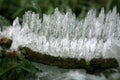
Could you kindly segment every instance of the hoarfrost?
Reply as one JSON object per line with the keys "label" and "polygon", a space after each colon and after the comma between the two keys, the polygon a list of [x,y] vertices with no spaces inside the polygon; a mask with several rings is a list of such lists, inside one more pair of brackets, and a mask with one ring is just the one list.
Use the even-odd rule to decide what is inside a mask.
{"label": "hoarfrost", "polygon": [[110,11],[106,14],[104,13],[104,9],[101,9],[101,11],[97,18],[96,16],[96,12],[94,9],[90,10],[85,18],[86,19],[80,20],[82,21],[77,20],[75,16],[69,8],[66,13],[60,13],[58,9],[59,8],[56,8],[54,14],[50,15],[48,15],[44,14],[43,19],[39,18],[39,15],[35,13],[30,11],[26,12],[24,16],[23,15],[23,20],[22,24],[19,24],[19,18],[16,18],[13,23],[13,25],[6,29],[1,32],[0,32],[2,36],[5,36],[12,39],[13,41],[13,45],[12,43],[11,49],[18,49],[19,46],[25,46],[30,48],[36,51],[40,52],[54,56],[69,57],[81,59],[79,58],[85,58],[88,60],[89,60],[95,57],[102,57],[106,58],[110,57],[114,57],[118,59],[119,59],[120,43],[120,17],[116,10],[116,6],[112,11]]}

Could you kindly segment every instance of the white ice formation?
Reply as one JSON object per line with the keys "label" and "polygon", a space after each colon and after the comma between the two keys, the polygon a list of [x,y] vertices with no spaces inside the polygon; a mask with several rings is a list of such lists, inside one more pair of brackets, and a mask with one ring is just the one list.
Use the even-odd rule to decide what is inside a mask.
{"label": "white ice formation", "polygon": [[75,16],[74,13],[73,15],[70,9],[68,9],[66,13],[60,13],[58,9],[56,8],[54,13],[52,15],[48,15],[44,14],[43,17],[43,19],[39,18],[39,15],[35,13],[30,11],[26,12],[24,16],[23,17],[23,21],[20,25],[19,20],[19,18],[16,18],[13,23],[13,25],[0,32],[0,35],[7,37],[13,40],[13,45],[12,43],[11,49],[18,49],[18,46],[25,46],[30,48],[35,51],[41,52],[44,54],[48,54],[54,56],[68,57],[80,59],[80,58],[84,58],[88,60],[89,60],[95,57],[100,57],[107,58],[111,57],[115,58],[120,59],[120,17],[115,7],[112,11],[110,11],[106,14],[104,13],[104,9],[101,9],[101,11],[97,17],[95,9],[90,10],[85,18],[85,19],[78,21]]}

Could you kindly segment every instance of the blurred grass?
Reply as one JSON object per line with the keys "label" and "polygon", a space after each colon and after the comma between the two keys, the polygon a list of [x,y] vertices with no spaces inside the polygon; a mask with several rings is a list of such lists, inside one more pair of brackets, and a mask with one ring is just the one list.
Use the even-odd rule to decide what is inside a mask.
{"label": "blurred grass", "polygon": [[102,7],[104,7],[106,12],[107,12],[115,6],[117,7],[119,13],[120,11],[120,0],[0,0],[0,15],[4,16],[5,17],[10,21],[12,22],[17,16],[22,17],[22,15],[23,15],[25,11],[30,10],[36,12],[40,14],[40,17],[42,17],[43,13],[49,14],[53,13],[55,8],[58,7],[61,12],[65,12],[66,8],[66,7],[70,7],[72,10],[76,15],[78,19],[80,19],[84,17],[88,11],[89,10],[92,8],[95,8],[98,13]]}

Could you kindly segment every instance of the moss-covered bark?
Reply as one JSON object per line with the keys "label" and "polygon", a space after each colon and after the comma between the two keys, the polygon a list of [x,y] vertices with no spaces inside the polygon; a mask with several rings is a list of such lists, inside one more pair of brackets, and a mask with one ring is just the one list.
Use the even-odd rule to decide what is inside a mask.
{"label": "moss-covered bark", "polygon": [[56,57],[44,54],[33,51],[30,49],[26,47],[22,48],[21,47],[21,51],[23,49],[26,51],[25,56],[26,58],[32,61],[38,62],[41,63],[48,65],[55,66],[57,66],[61,68],[65,68],[69,69],[74,68],[72,69],[77,68],[85,68],[86,66],[86,61],[87,60],[83,59],[78,60],[74,58],[66,58]]}
{"label": "moss-covered bark", "polygon": [[21,51],[25,51],[25,53],[24,53],[26,58],[32,61],[38,62],[44,64],[53,66],[57,66],[61,68],[70,69],[80,69],[82,68],[87,70],[87,73],[92,73],[90,74],[98,73],[102,72],[107,69],[116,68],[119,66],[117,60],[114,58],[110,58],[106,59],[102,58],[93,58],[92,60],[88,61],[87,61],[84,59],[80,59],[80,60],[73,58],[66,58],[56,57],[49,55],[44,54],[33,51],[30,49],[26,47],[24,47],[20,48]]}

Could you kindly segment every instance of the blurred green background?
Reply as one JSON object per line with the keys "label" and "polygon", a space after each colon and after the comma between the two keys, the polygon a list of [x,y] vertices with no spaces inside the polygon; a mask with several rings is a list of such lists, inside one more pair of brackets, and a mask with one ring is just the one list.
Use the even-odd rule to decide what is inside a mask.
{"label": "blurred green background", "polygon": [[40,17],[42,17],[43,13],[50,14],[52,14],[53,13],[55,8],[58,7],[61,12],[65,12],[66,11],[66,7],[70,7],[74,13],[75,13],[77,18],[80,19],[84,17],[88,11],[89,10],[92,8],[95,8],[97,10],[97,14],[103,6],[105,8],[105,12],[107,12],[115,6],[117,7],[119,13],[120,11],[120,0],[0,0],[0,16],[2,16],[6,18],[6,20],[7,20],[12,23],[12,22],[17,16],[22,17],[22,16],[25,12],[26,11],[30,10],[36,12],[40,14]]}

